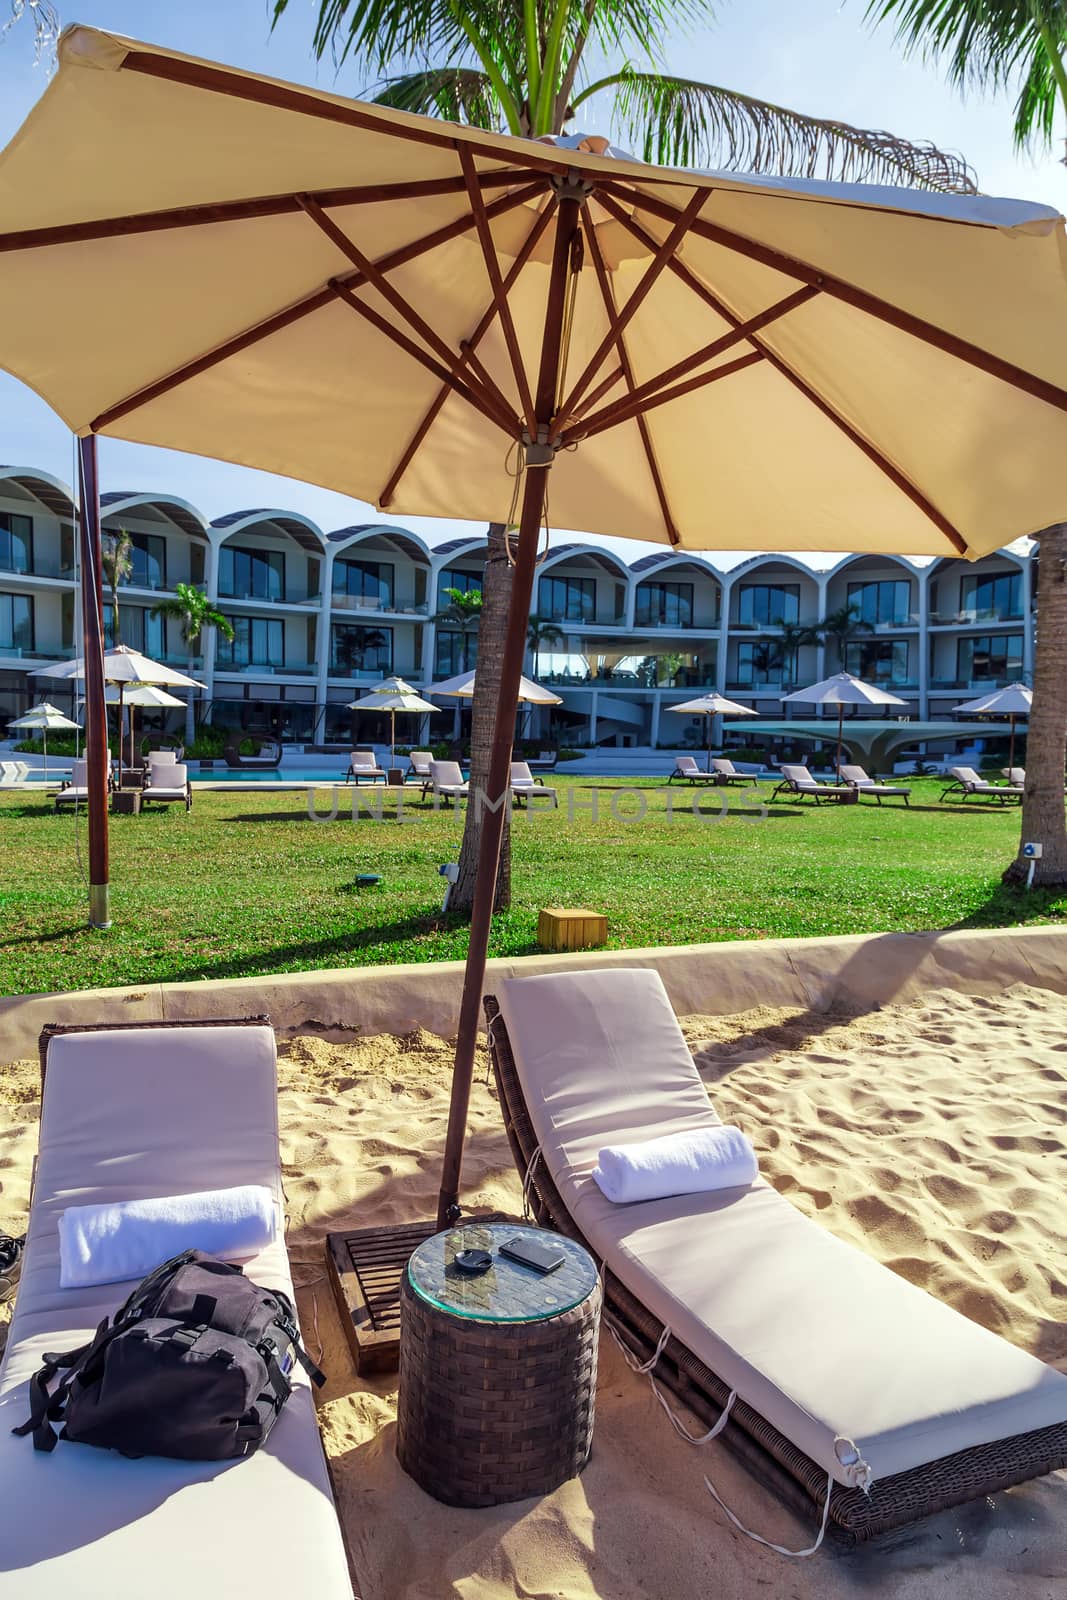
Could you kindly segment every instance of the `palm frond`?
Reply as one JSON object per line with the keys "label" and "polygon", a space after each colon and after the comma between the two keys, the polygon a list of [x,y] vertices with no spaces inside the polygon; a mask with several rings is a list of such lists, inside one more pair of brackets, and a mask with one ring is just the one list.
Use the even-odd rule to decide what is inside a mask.
{"label": "palm frond", "polygon": [[1047,145],[1051,144],[1054,134],[1057,106],[1057,87],[1051,63],[1046,52],[1042,50],[1034,55],[1020,91],[1016,104],[1013,130],[1016,147],[1023,148],[1036,139]]}
{"label": "palm frond", "polygon": [[500,103],[486,74],[475,69],[458,67],[441,67],[417,71],[389,79],[374,95],[374,102],[400,110],[436,116],[453,122],[464,123],[487,130],[498,131],[505,125]]}
{"label": "palm frond", "polygon": [[615,91],[614,118],[624,142],[639,143],[645,160],[657,164],[707,167],[854,182],[885,183],[960,193],[975,193],[975,176],[960,155],[944,152],[930,142],[913,143],[885,131],[859,129],[842,122],[812,117],[724,88],[664,74],[640,72],[630,67],[592,86],[574,100],[610,87]]}

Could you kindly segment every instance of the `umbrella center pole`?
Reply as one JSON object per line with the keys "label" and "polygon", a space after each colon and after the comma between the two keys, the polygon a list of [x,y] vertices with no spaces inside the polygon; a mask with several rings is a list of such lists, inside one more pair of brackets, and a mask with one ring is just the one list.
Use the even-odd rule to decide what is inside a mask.
{"label": "umbrella center pole", "polygon": [[491,751],[487,797],[472,791],[467,807],[483,807],[483,813],[468,952],[461,1003],[450,1109],[436,1224],[443,1229],[457,1219],[460,1175],[504,820],[504,807],[510,805],[510,769],[521,675],[525,656],[527,627],[548,478],[558,445],[548,442],[558,400],[566,324],[567,291],[571,275],[581,268],[580,231],[581,206],[589,187],[575,174],[561,184],[535,401],[537,438],[524,440],[526,470]]}
{"label": "umbrella center pole", "polygon": [[87,762],[89,861],[89,926],[103,931],[110,927],[108,813],[108,750],[103,655],[102,569],[100,542],[100,515],[97,443],[94,434],[78,440],[81,513],[79,523],[82,564],[83,661],[85,681],[85,754]]}

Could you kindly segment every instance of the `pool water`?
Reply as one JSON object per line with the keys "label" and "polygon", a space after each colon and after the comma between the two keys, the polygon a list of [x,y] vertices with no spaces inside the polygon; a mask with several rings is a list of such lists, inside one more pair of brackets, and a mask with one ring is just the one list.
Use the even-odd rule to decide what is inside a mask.
{"label": "pool water", "polygon": [[286,767],[267,769],[214,768],[198,772],[193,771],[189,774],[192,784],[215,782],[318,784],[344,784],[347,767],[342,757],[336,765],[304,768]]}

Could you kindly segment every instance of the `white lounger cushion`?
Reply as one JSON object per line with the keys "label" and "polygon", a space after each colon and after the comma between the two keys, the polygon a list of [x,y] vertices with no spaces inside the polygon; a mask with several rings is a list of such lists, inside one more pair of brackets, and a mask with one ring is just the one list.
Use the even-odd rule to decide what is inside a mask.
{"label": "white lounger cushion", "polygon": [[598,1147],[718,1123],[659,978],[654,971],[617,969],[504,980],[499,997],[524,1093],[545,1162],[573,1218],[598,1257],[697,1356],[784,1435],[843,1484],[854,1480],[835,1448],[839,1440],[852,1441],[876,1480],[971,1447],[1067,1420],[1067,1377],[990,1333],[813,1223],[761,1179],[749,1190],[677,1197],[619,1208],[604,1198],[590,1176]]}
{"label": "white lounger cushion", "polygon": [[[191,1463],[154,1458],[135,1461],[90,1447],[62,1442],[46,1457],[9,1432],[28,1415],[26,1382],[48,1352],[76,1348],[127,1298],[129,1283],[66,1291],[59,1289],[58,1215],[70,1204],[141,1198],[248,1184],[266,1185],[281,1204],[274,1039],[270,1028],[209,1027],[57,1036],[50,1044],[33,1204],[19,1292],[0,1381],[0,1596],[14,1600],[111,1600],[124,1589],[162,1600],[218,1595],[237,1600],[275,1590],[322,1600],[350,1600],[351,1589],[309,1386],[302,1374],[265,1448],[245,1461]],[[279,1241],[244,1265],[250,1278],[293,1294],[286,1251]]]}

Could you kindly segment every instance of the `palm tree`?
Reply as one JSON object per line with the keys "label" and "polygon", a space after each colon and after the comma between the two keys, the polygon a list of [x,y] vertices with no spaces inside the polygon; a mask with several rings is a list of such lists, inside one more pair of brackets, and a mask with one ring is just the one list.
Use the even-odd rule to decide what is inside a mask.
{"label": "palm tree", "polygon": [[861,617],[855,602],[849,602],[828,613],[811,631],[819,642],[833,640],[839,670],[846,670],[846,647],[849,641],[859,633],[869,633],[873,631],[872,624]]}
{"label": "palm tree", "polygon": [[[1050,144],[1058,115],[1067,117],[1067,9],[1062,0],[871,0],[868,16],[894,20],[905,46],[948,61],[950,78],[959,86],[984,85],[996,90],[1020,82],[1013,128],[1017,148]],[[1064,805],[1064,770],[1067,742],[1067,524],[1061,522],[1038,533],[1040,570],[1037,607],[1033,705],[1030,716],[1019,853],[1004,873],[1005,882],[1022,881],[1030,868],[1020,852],[1025,841],[1041,842],[1044,855],[1035,865],[1034,883],[1053,886],[1067,883],[1067,822]]]}
{"label": "palm tree", "polygon": [[[449,604],[433,616],[431,620],[461,634],[459,673],[466,672],[467,648],[467,637],[479,632],[483,614],[483,590],[466,591],[456,588],[447,588],[443,591],[449,600]],[[450,898],[450,905],[454,900],[454,894]]]}
{"label": "palm tree", "polygon": [[[712,21],[714,0],[438,0],[320,0],[312,47],[320,59],[332,49],[339,66],[351,59],[377,87],[372,96],[378,103],[524,137],[555,136],[578,117],[612,121],[624,142],[633,143],[650,162],[886,182],[957,192],[974,192],[974,176],[961,158],[933,146],[798,113],[741,93],[660,70],[659,41],[671,26]],[[475,764],[475,747],[488,751],[501,667],[500,650],[490,649],[483,631],[472,711],[472,791],[488,781]],[[468,909],[483,816],[480,806],[468,805],[458,880],[449,899],[452,909]],[[495,536],[506,559],[487,565],[486,600],[490,600],[489,582],[507,582],[506,528]],[[501,856],[502,905],[510,896],[506,841]],[[274,22],[288,9],[289,0],[275,0]],[[587,70],[587,53],[599,66],[619,62],[602,72]]]}
{"label": "palm tree", "polygon": [[111,594],[111,642],[113,647],[121,643],[121,630],[119,600],[119,588],[132,574],[132,538],[126,530],[103,533],[101,541],[101,563],[103,574]]}
{"label": "palm tree", "polygon": [[[214,628],[232,642],[236,632],[231,623],[212,603],[205,592],[192,584],[176,582],[174,596],[162,600],[152,607],[150,616],[175,619],[179,624],[183,643],[191,645],[200,640],[205,628]],[[193,698],[191,690],[186,700],[186,744],[191,745],[195,736]]]}
{"label": "palm tree", "polygon": [[564,637],[563,630],[554,622],[535,613],[530,614],[527,630],[527,645],[531,652],[534,677],[538,677],[540,651],[543,646],[562,644]]}

